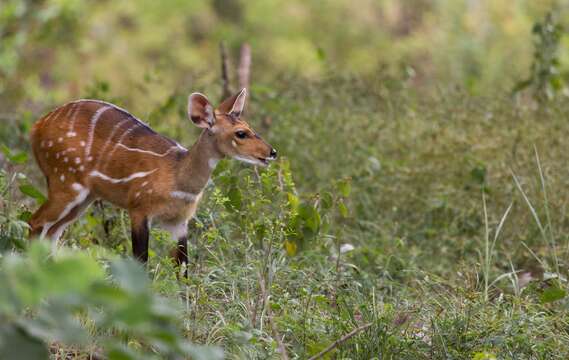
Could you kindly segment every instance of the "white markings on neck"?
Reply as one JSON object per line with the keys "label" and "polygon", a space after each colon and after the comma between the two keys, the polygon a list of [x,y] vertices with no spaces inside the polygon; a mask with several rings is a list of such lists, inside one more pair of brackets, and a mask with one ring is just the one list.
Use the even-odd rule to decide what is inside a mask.
{"label": "white markings on neck", "polygon": [[96,125],[99,119],[104,112],[112,108],[111,106],[104,106],[100,108],[93,114],[93,115],[90,120],[89,129],[89,133],[85,155],[86,157],[90,155],[92,144],[93,144],[94,136]]}
{"label": "white markings on neck", "polygon": [[140,195],[141,194],[139,190],[138,192],[135,193],[135,199],[137,199]]}
{"label": "white markings on neck", "polygon": [[219,159],[215,158],[210,158],[208,161],[208,165],[211,170],[215,169],[219,161]]}
{"label": "white markings on neck", "polygon": [[98,171],[93,171],[89,173],[89,176],[94,177],[98,177],[104,180],[108,181],[112,183],[123,183],[128,182],[137,178],[139,178],[147,176],[153,173],[159,169],[157,168],[155,169],[150,171],[144,172],[137,172],[132,174],[127,177],[123,178],[112,178]]}

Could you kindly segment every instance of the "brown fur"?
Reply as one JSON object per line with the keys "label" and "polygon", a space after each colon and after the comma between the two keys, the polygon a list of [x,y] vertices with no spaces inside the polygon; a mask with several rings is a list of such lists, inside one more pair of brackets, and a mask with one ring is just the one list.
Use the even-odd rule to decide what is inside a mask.
{"label": "brown fur", "polygon": [[[186,223],[195,213],[203,192],[216,162],[225,157],[235,157],[265,165],[267,160],[276,157],[276,152],[255,133],[247,123],[239,118],[246,94],[244,90],[224,101],[215,111],[203,94],[192,94],[189,100],[189,116],[196,125],[205,128],[199,138],[189,151],[180,146],[174,141],[158,134],[127,112],[113,105],[93,100],[82,100],[70,103],[56,109],[36,122],[31,133],[32,150],[39,166],[46,177],[48,186],[48,201],[32,216],[30,223],[32,236],[41,235],[57,238],[68,223],[72,222],[94,199],[103,199],[129,211],[133,228],[133,248],[140,248],[138,258],[145,262],[148,251],[144,249],[145,235],[144,227],[152,220],[162,224],[180,238],[184,238]],[[247,137],[243,139],[236,137],[238,131],[247,133]]]}

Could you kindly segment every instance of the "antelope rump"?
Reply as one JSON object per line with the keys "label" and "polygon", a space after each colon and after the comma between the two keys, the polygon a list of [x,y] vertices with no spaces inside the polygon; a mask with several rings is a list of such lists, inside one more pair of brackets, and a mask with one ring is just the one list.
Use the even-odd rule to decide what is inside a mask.
{"label": "antelope rump", "polygon": [[33,215],[29,221],[31,237],[49,237],[55,244],[68,225],[72,222],[96,199],[102,199],[127,210],[131,221],[133,255],[142,262],[148,261],[148,243],[150,222],[156,223],[169,232],[178,243],[175,257],[180,264],[187,262],[187,225],[190,218],[194,215],[204,189],[218,161],[227,156],[252,164],[265,166],[276,157],[276,150],[260,138],[256,133],[241,117],[247,93],[245,89],[227,99],[215,109],[206,97],[199,93],[190,94],[188,101],[188,116],[195,125],[204,129],[195,144],[188,150],[174,141],[157,133],[124,109],[106,102],[95,100],[79,100],[68,103],[54,110],[36,122],[31,130],[31,142],[34,156],[47,181],[48,199]]}

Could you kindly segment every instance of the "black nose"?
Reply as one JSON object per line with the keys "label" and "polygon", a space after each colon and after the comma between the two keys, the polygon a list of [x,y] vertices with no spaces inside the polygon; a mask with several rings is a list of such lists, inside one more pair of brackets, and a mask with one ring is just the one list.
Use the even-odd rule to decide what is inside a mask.
{"label": "black nose", "polygon": [[271,149],[270,153],[270,157],[273,159],[276,159],[277,157],[277,153],[276,149],[272,148],[274,149]]}

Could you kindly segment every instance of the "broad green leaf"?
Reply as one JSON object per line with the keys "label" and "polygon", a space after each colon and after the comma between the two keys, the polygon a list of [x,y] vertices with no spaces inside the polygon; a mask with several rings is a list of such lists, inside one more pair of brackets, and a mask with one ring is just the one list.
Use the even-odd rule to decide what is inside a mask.
{"label": "broad green leaf", "polygon": [[333,195],[329,192],[323,192],[321,195],[321,205],[322,209],[326,210],[330,209],[333,205]]}
{"label": "broad green leaf", "polygon": [[349,179],[345,179],[338,182],[337,186],[340,193],[343,197],[347,197],[350,195],[351,191],[351,180]]}
{"label": "broad green leaf", "polygon": [[37,188],[30,184],[24,184],[19,186],[19,190],[24,194],[34,199],[39,203],[37,204],[42,204],[47,200],[43,193],[40,192]]}
{"label": "broad green leaf", "polygon": [[14,164],[24,164],[27,162],[28,158],[28,157],[27,153],[23,152],[20,152],[13,155],[9,156],[8,157],[9,161],[13,163]]}
{"label": "broad green leaf", "polygon": [[348,209],[343,201],[339,201],[338,204],[338,209],[342,217],[347,218],[349,215]]}
{"label": "broad green leaf", "polygon": [[49,358],[49,355],[47,347],[43,342],[36,338],[31,336],[20,327],[12,323],[4,323],[0,325],[0,359],[15,359],[38,360],[44,360]]}
{"label": "broad green leaf", "polygon": [[294,256],[297,252],[297,246],[295,242],[287,239],[284,243],[284,247],[286,251],[289,256]]}
{"label": "broad green leaf", "polygon": [[132,259],[122,259],[111,262],[111,272],[113,277],[122,288],[131,293],[137,294],[145,292],[148,287],[149,280],[146,272],[141,265]]}
{"label": "broad green leaf", "polygon": [[540,299],[542,303],[548,303],[563,299],[566,295],[566,291],[563,289],[557,286],[551,286],[544,290],[540,297]]}

